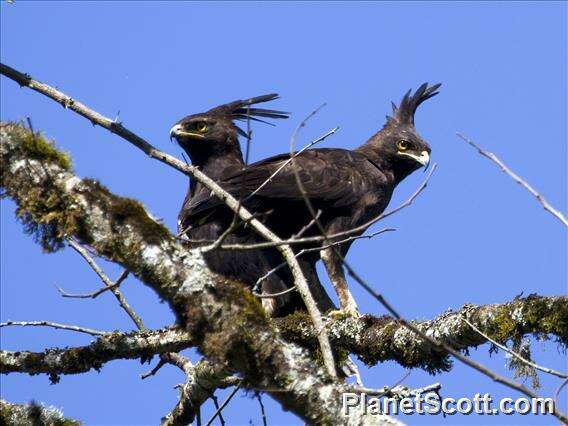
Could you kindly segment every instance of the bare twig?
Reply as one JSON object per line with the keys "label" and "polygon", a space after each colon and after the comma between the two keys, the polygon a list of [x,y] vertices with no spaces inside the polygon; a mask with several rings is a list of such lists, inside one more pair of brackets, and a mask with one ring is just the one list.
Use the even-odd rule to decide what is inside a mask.
{"label": "bare twig", "polygon": [[240,384],[234,387],[234,388],[227,398],[223,402],[206,424],[206,426],[210,426],[215,419],[222,411],[228,404],[240,388]]}
{"label": "bare twig", "polygon": [[105,287],[91,293],[83,294],[72,294],[67,292],[61,288],[57,287],[58,290],[63,297],[68,298],[75,298],[84,299],[88,298],[92,299],[96,298],[100,295],[110,290],[118,288],[122,283],[129,275],[129,271],[124,270],[114,283],[110,286]]}
{"label": "bare twig", "polygon": [[[221,408],[219,407],[218,398],[214,395],[212,395],[211,398],[217,411],[218,410]],[[221,411],[219,411],[219,418],[221,425],[221,426],[225,426],[225,422]]]}
{"label": "bare twig", "polygon": [[[48,97],[91,121],[95,125],[99,125],[114,133],[143,151],[146,155],[193,177],[209,189],[234,212],[238,212],[240,218],[245,221],[250,219],[252,215],[231,195],[224,190],[195,166],[189,165],[170,155],[154,148],[150,143],[126,128],[122,124],[111,120],[49,85],[40,82],[4,64],[0,64],[0,73],[20,84]],[[318,339],[328,374],[333,377],[337,377],[334,363],[330,363],[329,359],[333,359],[329,338],[326,332],[321,314],[311,293],[307,282],[290,246],[289,245],[277,246],[281,254],[289,263],[294,280],[315,326],[319,330]],[[255,218],[250,221],[252,228],[262,236],[273,243],[280,243],[280,238]]]}
{"label": "bare twig", "polygon": [[516,174],[503,163],[494,153],[486,151],[465,136],[457,132],[457,136],[474,148],[479,152],[479,154],[489,159],[499,166],[503,172],[510,176],[513,180],[524,188],[537,199],[544,209],[550,213],[563,223],[564,225],[568,227],[568,220],[563,213],[559,211],[549,204],[547,200],[539,193],[527,182],[522,178]]}
{"label": "bare twig", "polygon": [[[369,234],[349,237],[345,239],[327,244],[321,247],[316,247],[300,250],[296,255],[296,259],[306,253],[317,251],[331,247],[340,245],[350,241],[361,239],[369,239],[386,232],[394,231],[397,229],[391,228],[386,228]],[[261,283],[271,275],[288,264],[284,262],[272,269],[262,276],[257,280],[253,289],[253,294],[258,297],[265,298],[277,297],[286,294],[295,289],[295,286],[281,292],[272,294],[259,294],[258,291]],[[314,222],[316,218],[311,221]]]}
{"label": "bare twig", "polygon": [[308,144],[298,151],[290,154],[290,158],[287,160],[270,175],[259,187],[250,194],[247,198],[253,197],[255,195],[265,186],[273,180],[275,176],[279,174],[285,167],[293,161],[293,159],[308,149],[319,143],[323,141],[330,136],[336,133],[339,129],[339,127],[336,127],[329,131],[325,134],[314,140]]}
{"label": "bare twig", "polygon": [[108,333],[103,331],[78,326],[62,324],[53,322],[43,321],[8,321],[0,324],[0,328],[10,326],[18,326],[29,327],[27,326],[35,327],[39,326],[72,331],[83,333],[95,336],[102,336]]}
{"label": "bare twig", "polygon": [[263,424],[263,426],[267,426],[267,419],[264,405],[262,399],[261,393],[257,391],[256,396],[257,400],[258,400],[261,412]]}
{"label": "bare twig", "polygon": [[554,375],[561,378],[568,379],[568,374],[562,373],[550,368],[541,366],[531,361],[526,359],[516,352],[499,343],[480,330],[465,317],[465,314],[462,319],[475,331],[488,341],[512,356],[518,359],[523,363],[533,368],[549,374]]}
{"label": "bare twig", "polygon": [[[114,284],[97,264],[85,248],[72,239],[68,240],[70,246],[82,256],[88,264],[100,278],[106,287],[113,287]],[[115,296],[123,310],[126,312],[133,321],[139,330],[142,330],[146,329],[141,319],[128,303],[120,291],[116,288],[110,290]]]}
{"label": "bare twig", "polygon": [[156,375],[159,370],[168,363],[162,358],[158,361],[158,362],[155,367],[154,367],[149,371],[140,375],[140,378],[143,380],[149,377]]}
{"label": "bare twig", "polygon": [[[397,207],[385,213],[379,215],[365,223],[349,230],[328,235],[327,238],[330,239],[356,234],[360,232],[364,232],[368,227],[381,220],[386,218],[411,205],[414,201],[424,190],[426,188],[431,177],[437,168],[437,164],[433,164],[432,168],[424,180],[414,193],[410,197]],[[231,244],[221,246],[225,249],[233,249],[244,250],[265,248],[278,246],[279,245],[292,245],[316,242],[325,240],[324,236],[312,236],[314,237],[294,238],[280,241],[276,243],[270,242],[246,245]]]}

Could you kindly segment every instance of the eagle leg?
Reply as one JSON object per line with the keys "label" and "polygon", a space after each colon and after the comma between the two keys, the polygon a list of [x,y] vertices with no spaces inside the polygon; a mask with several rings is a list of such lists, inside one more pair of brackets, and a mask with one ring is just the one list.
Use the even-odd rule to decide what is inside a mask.
{"label": "eagle leg", "polygon": [[353,297],[349,291],[341,260],[333,247],[329,247],[320,251],[320,255],[330,279],[335,289],[339,299],[340,309],[342,313],[357,317],[359,316],[357,305]]}

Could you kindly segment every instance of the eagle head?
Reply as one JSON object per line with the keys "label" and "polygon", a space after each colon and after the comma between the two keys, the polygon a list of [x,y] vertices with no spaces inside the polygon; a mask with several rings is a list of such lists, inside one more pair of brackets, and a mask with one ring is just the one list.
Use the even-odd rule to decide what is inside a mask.
{"label": "eagle head", "polygon": [[170,139],[175,139],[182,148],[192,157],[194,153],[215,152],[222,152],[235,148],[240,149],[238,143],[238,134],[248,138],[247,133],[235,125],[235,121],[248,121],[246,120],[265,122],[258,117],[278,119],[289,118],[289,113],[262,108],[250,107],[253,105],[277,99],[278,94],[269,94],[244,100],[239,100],[218,106],[206,112],[187,116],[177,122],[170,130]]}
{"label": "eagle head", "polygon": [[414,125],[414,116],[418,106],[428,99],[438,94],[438,90],[441,84],[429,85],[425,82],[414,93],[410,90],[405,94],[399,105],[392,104],[393,112],[392,116],[388,116],[385,126],[377,133],[362,147],[362,151],[374,158],[386,168],[390,169],[399,182],[414,171],[421,167],[427,168],[430,161],[431,147],[418,133]]}

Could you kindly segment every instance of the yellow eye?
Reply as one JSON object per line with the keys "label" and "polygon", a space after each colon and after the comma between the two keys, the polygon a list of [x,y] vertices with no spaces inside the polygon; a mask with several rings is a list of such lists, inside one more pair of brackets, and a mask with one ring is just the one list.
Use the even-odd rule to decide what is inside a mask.
{"label": "yellow eye", "polygon": [[397,147],[399,151],[404,151],[408,149],[409,145],[409,143],[408,142],[404,140],[400,140],[397,144]]}
{"label": "yellow eye", "polygon": [[207,123],[203,122],[198,122],[196,125],[196,130],[200,133],[206,133],[208,129],[208,127]]}

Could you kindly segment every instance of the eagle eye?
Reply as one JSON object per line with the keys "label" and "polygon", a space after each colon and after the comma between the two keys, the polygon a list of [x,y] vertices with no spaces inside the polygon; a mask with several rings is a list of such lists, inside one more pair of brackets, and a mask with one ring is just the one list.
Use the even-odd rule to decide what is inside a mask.
{"label": "eagle eye", "polygon": [[400,140],[397,144],[397,149],[400,151],[404,151],[408,149],[409,147],[409,142],[405,140]]}
{"label": "eagle eye", "polygon": [[201,133],[206,133],[208,130],[208,126],[206,122],[198,122],[195,127],[198,132]]}

